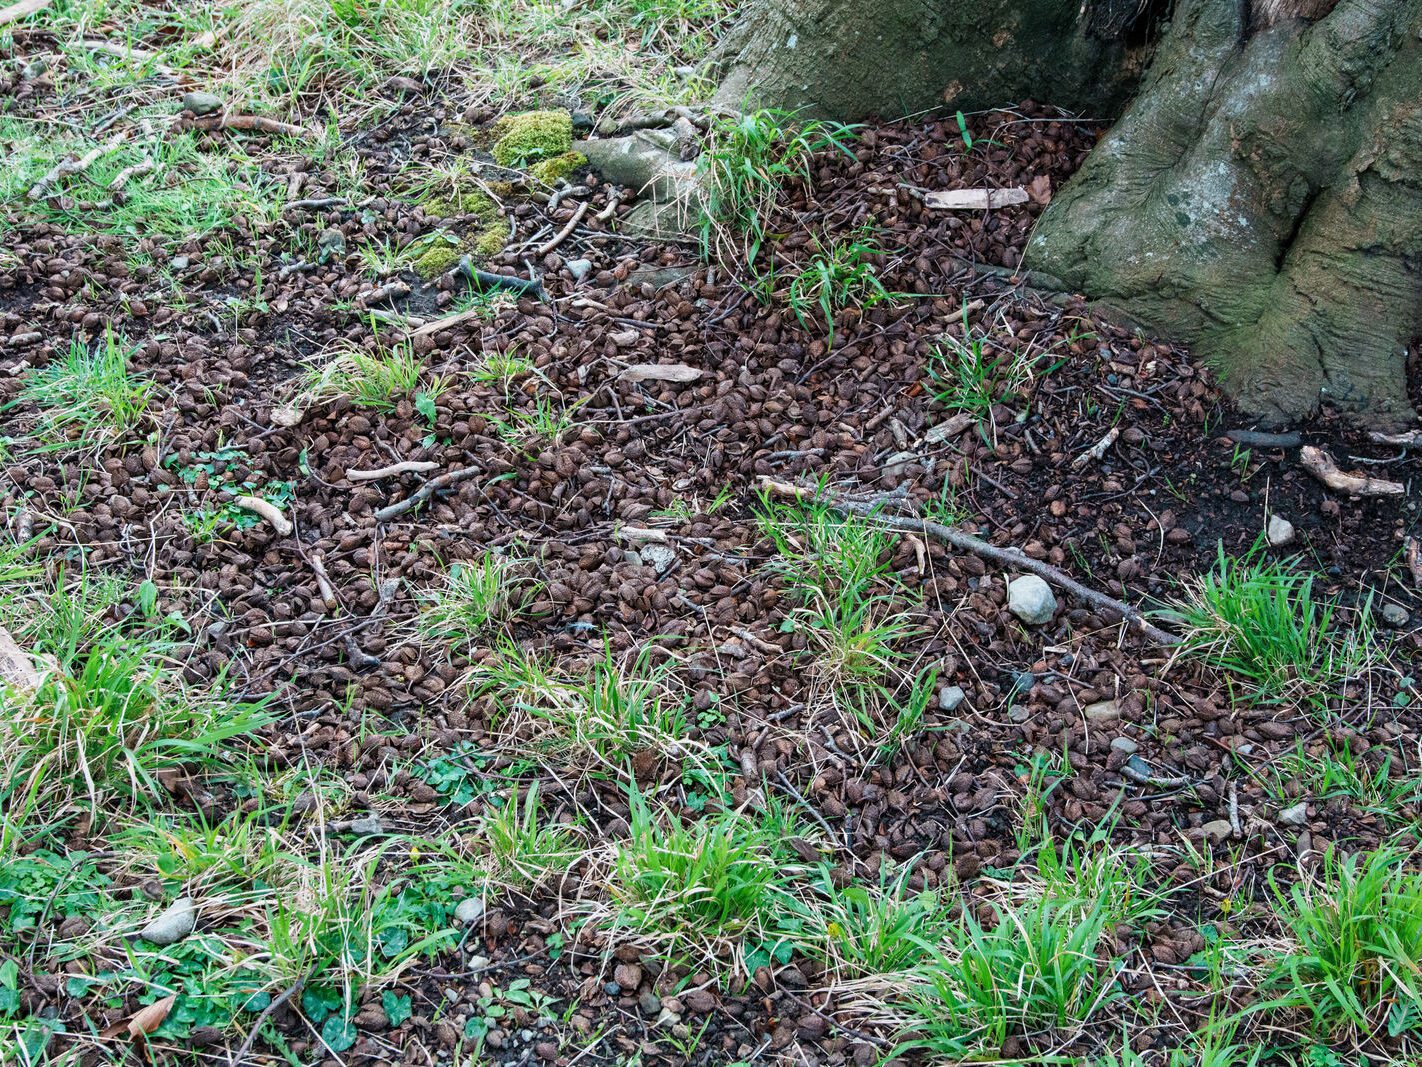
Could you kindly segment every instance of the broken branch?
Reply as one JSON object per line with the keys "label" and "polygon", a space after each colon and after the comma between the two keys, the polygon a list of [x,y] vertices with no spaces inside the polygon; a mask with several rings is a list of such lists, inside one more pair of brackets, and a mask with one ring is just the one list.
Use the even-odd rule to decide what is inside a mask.
{"label": "broken branch", "polygon": [[458,469],[439,476],[427,482],[408,498],[375,511],[375,516],[378,522],[385,522],[414,509],[432,497],[435,493],[480,475],[485,469],[480,466]]}
{"label": "broken branch", "polygon": [[[1016,548],[1003,548],[951,527],[918,517],[902,517],[883,514],[878,509],[885,503],[883,499],[859,500],[828,499],[829,506],[842,513],[861,515],[889,529],[907,533],[918,533],[1003,566],[1031,573],[1094,607],[1118,614],[1140,633],[1162,646],[1175,646],[1180,639],[1154,625],[1136,608],[1082,584],[1053,566],[1031,558]],[[759,476],[760,486],[773,495],[797,499],[816,497],[814,490],[776,481],[766,476]]]}
{"label": "broken branch", "polygon": [[259,497],[249,496],[240,496],[234,502],[237,507],[251,512],[259,516],[271,525],[278,535],[283,536],[291,535],[293,529],[293,525],[280,509],[268,501]]}
{"label": "broken branch", "polygon": [[540,256],[545,255],[553,251],[569,237],[588,210],[589,202],[584,199],[578,206],[569,220],[555,236],[536,250],[536,254]]}
{"label": "broken branch", "polygon": [[0,26],[19,20],[44,9],[51,4],[53,0],[20,0],[18,2],[0,10]]}
{"label": "broken branch", "polygon": [[950,210],[983,210],[1026,203],[1030,196],[1024,188],[991,189],[983,188],[953,190],[938,190],[927,193],[923,198],[925,205],[931,208]]}
{"label": "broken branch", "polygon": [[347,470],[346,475],[348,480],[358,482],[378,480],[406,473],[425,473],[438,468],[438,463],[430,461],[405,460],[381,468],[365,470]]}

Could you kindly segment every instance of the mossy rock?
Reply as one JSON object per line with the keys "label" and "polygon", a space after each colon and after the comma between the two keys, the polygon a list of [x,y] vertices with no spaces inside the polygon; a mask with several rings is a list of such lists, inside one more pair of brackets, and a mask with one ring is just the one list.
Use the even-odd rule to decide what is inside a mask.
{"label": "mossy rock", "polygon": [[494,140],[491,151],[496,162],[507,167],[525,166],[568,153],[572,147],[573,136],[571,114],[567,110],[551,109],[533,111],[501,118],[493,129]]}
{"label": "mossy rock", "polygon": [[527,170],[532,178],[546,185],[552,185],[581,167],[586,165],[588,161],[585,155],[577,151],[567,151],[559,155],[532,165]]}

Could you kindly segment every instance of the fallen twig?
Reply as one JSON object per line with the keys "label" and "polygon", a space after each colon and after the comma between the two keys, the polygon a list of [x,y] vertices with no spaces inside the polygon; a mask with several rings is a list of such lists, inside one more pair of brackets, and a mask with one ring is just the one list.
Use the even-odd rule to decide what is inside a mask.
{"label": "fallen twig", "polygon": [[1375,443],[1405,448],[1422,448],[1422,430],[1415,430],[1397,434],[1374,431],[1369,433],[1369,439]]}
{"label": "fallen twig", "polygon": [[1120,773],[1125,777],[1140,784],[1160,788],[1179,788],[1192,784],[1190,778],[1186,776],[1159,776],[1141,771],[1129,762],[1120,767]]}
{"label": "fallen twig", "polygon": [[115,151],[128,135],[123,132],[103,144],[93,148],[78,158],[69,158],[58,163],[31,187],[27,195],[30,200],[40,200],[52,195],[52,189],[66,175],[81,173],[103,156]]}
{"label": "fallen twig", "polygon": [[20,0],[18,2],[0,10],[0,26],[19,20],[42,10],[51,4],[53,0]]}
{"label": "fallen twig", "polygon": [[621,189],[614,189],[609,198],[608,202],[605,207],[594,215],[594,219],[598,221],[606,221],[611,218],[620,201]]}
{"label": "fallen twig", "polygon": [[1226,432],[1225,436],[1233,442],[1249,447],[1274,448],[1287,448],[1298,447],[1302,442],[1302,436],[1296,432],[1273,433],[1240,429],[1233,429]]}
{"label": "fallen twig", "polygon": [[258,515],[272,526],[279,536],[289,536],[293,530],[293,525],[280,509],[265,499],[248,495],[236,497],[235,506]]}
{"label": "fallen twig", "polygon": [[145,158],[144,160],[119,171],[108,185],[109,192],[116,192],[120,190],[134,177],[158,170],[158,164],[151,158]]}
{"label": "fallen twig", "polygon": [[[1032,559],[1016,548],[1003,548],[951,527],[919,517],[902,517],[883,514],[878,510],[885,502],[883,498],[864,501],[835,499],[828,501],[830,507],[841,512],[862,515],[889,529],[921,534],[1004,566],[1032,573],[1092,606],[1118,614],[1140,633],[1164,647],[1179,644],[1179,638],[1155,626],[1136,608],[1082,584],[1051,565]],[[773,495],[797,499],[813,498],[818,494],[815,490],[780,482],[763,475],[759,478],[760,485]]]}
{"label": "fallen twig", "polygon": [[339,610],[339,603],[334,586],[325,567],[323,558],[318,552],[306,558],[316,578],[323,605],[329,613]]}
{"label": "fallen twig", "polygon": [[270,1000],[260,1013],[242,1043],[229,1061],[229,1067],[240,1067],[262,1027],[276,1011],[301,992],[311,972],[307,972],[296,979],[291,986]]}
{"label": "fallen twig", "polygon": [[411,331],[410,338],[412,339],[436,333],[456,327],[466,322],[479,318],[485,311],[481,308],[474,308],[461,312],[453,314],[423,324]]}
{"label": "fallen twig", "polygon": [[1327,487],[1336,491],[1362,496],[1377,496],[1400,495],[1405,492],[1405,486],[1401,483],[1359,474],[1353,474],[1341,471],[1328,453],[1314,446],[1304,446],[1300,452],[1301,465]]}
{"label": "fallen twig", "polygon": [[366,306],[389,299],[403,297],[409,295],[410,289],[408,284],[399,280],[394,280],[357,296],[356,303]]}
{"label": "fallen twig", "polygon": [[1120,432],[1119,427],[1113,426],[1097,443],[1072,461],[1071,467],[1075,470],[1082,468],[1089,462],[1101,460],[1109,447],[1118,437]]}
{"label": "fallen twig", "polygon": [[1418,589],[1422,591],[1422,549],[1417,538],[1410,536],[1406,538],[1404,549],[1404,560],[1412,576],[1414,584]]}
{"label": "fallen twig", "polygon": [[284,210],[313,210],[346,205],[349,200],[344,197],[336,196],[291,200],[283,206]]}
{"label": "fallen twig", "polygon": [[380,509],[375,512],[376,521],[385,522],[417,507],[429,499],[438,492],[484,473],[485,467],[475,466],[450,471],[427,482],[409,497]]}
{"label": "fallen twig", "polygon": [[202,130],[234,130],[264,133],[294,137],[306,137],[309,131],[302,127],[278,121],[264,116],[248,115],[229,115],[224,113],[220,115],[195,119],[190,122],[190,128]]}
{"label": "fallen twig", "polygon": [[405,460],[378,469],[360,470],[347,470],[346,475],[348,480],[357,482],[374,481],[406,473],[425,473],[437,469],[440,464],[430,461]]}
{"label": "fallen twig", "polygon": [[584,199],[578,206],[569,220],[557,234],[547,242],[537,248],[536,254],[542,256],[552,252],[570,236],[588,210],[589,202]]}

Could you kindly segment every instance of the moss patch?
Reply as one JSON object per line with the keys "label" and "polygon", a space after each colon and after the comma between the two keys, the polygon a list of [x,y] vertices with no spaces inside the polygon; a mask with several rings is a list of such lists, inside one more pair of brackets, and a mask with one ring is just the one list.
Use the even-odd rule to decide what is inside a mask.
{"label": "moss patch", "polygon": [[540,110],[505,117],[499,120],[493,129],[494,141],[491,152],[496,162],[504,166],[521,166],[558,156],[570,151],[572,146],[572,126],[570,113],[565,110]]}
{"label": "moss patch", "polygon": [[587,157],[578,151],[568,151],[559,155],[530,166],[527,172],[536,180],[547,185],[552,185],[588,162]]}
{"label": "moss patch", "polygon": [[436,239],[412,261],[411,267],[420,277],[428,280],[441,276],[454,268],[465,253],[463,245],[467,242],[451,243],[442,239]]}
{"label": "moss patch", "polygon": [[427,215],[447,218],[473,216],[477,221],[477,227],[456,241],[443,234],[437,235],[411,262],[411,268],[424,279],[432,279],[453,270],[462,257],[467,255],[477,260],[487,259],[501,251],[507,240],[509,228],[496,200],[481,190],[454,193],[427,201],[423,206]]}

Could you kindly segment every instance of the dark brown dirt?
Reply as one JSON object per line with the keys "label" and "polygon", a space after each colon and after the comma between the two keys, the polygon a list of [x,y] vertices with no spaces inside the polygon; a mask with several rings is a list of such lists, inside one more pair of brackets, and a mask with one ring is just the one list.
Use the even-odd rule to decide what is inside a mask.
{"label": "dark brown dirt", "polygon": [[[487,725],[456,696],[462,667],[396,637],[448,563],[509,547],[538,561],[540,625],[516,637],[566,659],[658,641],[681,661],[703,707],[713,693],[731,712],[701,736],[772,782],[783,774],[837,833],[835,861],[848,872],[874,872],[883,856],[917,861],[924,886],[1011,866],[1028,764],[1035,755],[1068,762],[1044,800],[1054,829],[1114,824],[1120,841],[1174,849],[1226,814],[1232,789],[1245,825],[1232,864],[1206,876],[1184,859],[1162,882],[1186,887],[1170,920],[1135,933],[1124,988],[1147,999],[1194,988],[1182,964],[1201,944],[1198,928],[1263,892],[1262,873],[1294,849],[1378,839],[1378,817],[1317,797],[1306,832],[1273,825],[1278,803],[1260,784],[1281,754],[1320,741],[1321,729],[1292,711],[1233,702],[1223,682],[1069,600],[1046,627],[1026,629],[1006,612],[1003,576],[980,558],[902,539],[893,566],[929,607],[932,624],[912,653],[968,695],[953,714],[930,708],[927,729],[882,766],[845,756],[847,740],[807,716],[802,637],[778,629],[787,607],[754,518],[757,476],[933,499],[947,483],[977,531],[1133,603],[1161,603],[1224,552],[1247,552],[1272,510],[1296,524],[1301,556],[1350,600],[1366,588],[1411,614],[1392,651],[1404,675],[1422,647],[1422,601],[1398,559],[1404,536],[1419,534],[1418,497],[1366,502],[1333,496],[1300,469],[1296,447],[1239,448],[1224,435],[1239,427],[1208,373],[1181,350],[1098,321],[1081,301],[1055,301],[973,265],[1014,268],[1035,214],[1091,147],[1093,131],[1030,106],[983,120],[982,132],[998,143],[965,155],[951,120],[867,129],[853,161],[826,154],[808,187],[788,190],[772,224],[781,274],[813,254],[809,234],[849,236],[876,227],[883,283],[903,299],[838,317],[834,347],[782,307],[761,305],[687,249],[642,246],[594,219],[609,190],[588,176],[592,207],[571,239],[541,259],[518,247],[561,227],[576,207],[509,197],[516,244],[488,269],[541,278],[551,301],[521,300],[415,346],[450,383],[431,428],[407,400],[387,415],[336,403],[316,407],[293,429],[270,422],[303,360],[340,340],[369,343],[370,324],[339,306],[373,287],[353,252],[365,242],[407,243],[428,227],[398,181],[401,157],[439,159],[467,151],[443,110],[411,111],[357,143],[374,197],[358,207],[286,212],[272,228],[229,235],[252,259],[238,267],[207,243],[137,246],[178,278],[186,307],[158,288],[153,268],[129,269],[119,239],[75,237],[23,222],[6,239],[20,263],[0,277],[0,405],[19,394],[18,364],[45,365],[70,342],[114,326],[142,345],[137,364],[167,393],[154,443],[106,450],[92,466],[35,456],[11,461],[0,496],[6,511],[58,515],[66,491],[81,504],[39,547],[85,546],[92,563],[178,591],[203,610],[190,669],[199,676],[229,665],[249,693],[281,691],[288,718],[265,739],[273,764],[315,759],[343,774],[361,804],[392,794],[387,825],[411,833],[455,833],[471,812],[449,812],[421,779],[389,769],[397,758],[487,739]],[[613,1028],[582,1064],[643,1052],[645,1062],[679,1062],[637,1000],[650,991],[704,1032],[700,1061],[873,1062],[882,1050],[837,1024],[808,963],[767,969],[745,993],[716,992],[709,976],[630,957],[618,986],[597,946],[549,957],[557,904],[541,898],[493,907],[472,950],[582,1005],[557,1035],[532,1034],[519,1018],[491,1043],[499,1062],[571,1061],[590,1032]],[[1000,340],[1066,358],[971,428],[935,446],[922,436],[949,416],[924,390],[927,352],[965,301],[982,301],[972,320]],[[217,499],[181,485],[175,469],[221,447],[244,450],[232,473],[294,483],[292,538],[260,526],[202,545],[183,527],[179,508]],[[502,387],[463,375],[489,352],[522,353],[576,414],[573,429],[522,456],[494,432]],[[361,1036],[346,1063],[421,1062],[455,1044],[453,1027],[433,1020],[446,988],[468,994],[482,977],[456,956],[407,977],[416,1015],[397,1030]],[[1347,744],[1374,767],[1385,753],[1414,766],[1418,699],[1383,716],[1356,691],[1341,703]],[[417,490],[419,477],[356,485],[345,474],[402,458],[484,471],[417,512],[381,525],[374,511]],[[1350,467],[1416,483],[1417,455],[1378,448],[1328,417],[1302,431]],[[1027,185],[1037,201],[985,214],[929,211],[914,191],[979,185]],[[613,535],[624,522],[664,529],[679,559],[660,577]],[[348,255],[281,278],[284,251],[331,228],[343,234]],[[625,364],[686,363],[705,372],[691,385],[619,382]],[[1123,778],[1122,737],[1161,775],[1189,775],[1194,790],[1151,788]],[[274,175],[305,173],[300,197],[334,195],[338,176],[275,152],[263,164]],[[431,317],[451,310],[454,282],[428,286],[407,274],[416,294],[392,308]],[[549,791],[555,806],[596,806],[613,831],[627,807],[616,793],[573,797]],[[326,612],[308,558],[323,556],[342,608]],[[320,1059],[307,1031],[282,1011],[297,1057]],[[1120,435],[1099,462],[1071,463],[1114,427]],[[1087,719],[1084,707],[1116,697],[1118,719]],[[362,716],[375,716],[393,735],[360,741]],[[231,313],[232,297],[259,297],[265,308]],[[347,637],[380,666],[353,666]],[[593,262],[582,283],[566,267],[578,256]],[[643,279],[652,269],[681,275],[661,287]],[[514,398],[531,409],[533,382],[522,379]],[[48,1003],[64,1014],[78,1010],[56,991]]]}

